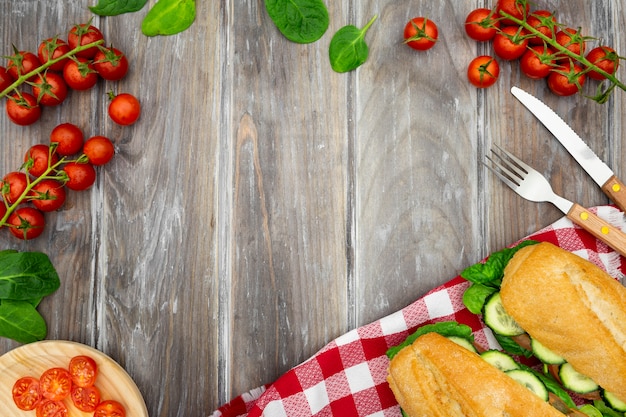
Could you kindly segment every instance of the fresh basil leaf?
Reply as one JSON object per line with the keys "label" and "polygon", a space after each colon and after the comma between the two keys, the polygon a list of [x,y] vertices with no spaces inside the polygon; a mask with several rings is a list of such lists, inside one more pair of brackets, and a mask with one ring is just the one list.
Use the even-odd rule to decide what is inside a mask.
{"label": "fresh basil leaf", "polygon": [[419,337],[425,334],[434,332],[446,337],[460,337],[466,339],[472,343],[474,342],[474,339],[471,328],[467,325],[461,324],[455,321],[447,321],[429,324],[420,327],[399,345],[389,348],[386,353],[389,359],[393,358],[397,353],[405,347],[410,345]]}
{"label": "fresh basil leaf", "polygon": [[12,339],[20,343],[29,343],[42,340],[47,336],[47,327],[45,321],[32,304],[26,301],[0,300],[0,336]]}
{"label": "fresh basil leaf", "polygon": [[484,304],[486,300],[489,296],[497,291],[497,288],[480,284],[472,284],[464,293],[462,299],[464,304],[469,311],[474,314],[481,314]]}
{"label": "fresh basil leaf", "polygon": [[196,14],[196,7],[195,0],[159,0],[149,11],[142,22],[141,28],[144,35],[148,36],[167,35],[173,35],[181,32],[189,28],[195,20]]}
{"label": "fresh basil leaf", "polygon": [[148,0],[99,0],[95,6],[89,6],[89,8],[94,14],[102,16],[113,16],[131,12],[135,12],[142,9]]}
{"label": "fresh basil leaf", "polygon": [[35,300],[50,294],[55,291],[60,287],[60,279],[49,258],[46,254],[38,252],[14,252],[0,256],[0,299],[23,300]]}
{"label": "fresh basil leaf", "polygon": [[265,0],[265,7],[268,14],[278,29],[285,37],[291,41],[302,44],[315,42],[323,36],[329,25],[329,17],[327,8],[322,0]]}
{"label": "fresh basil leaf", "polygon": [[329,57],[332,69],[337,72],[342,73],[354,70],[365,62],[369,55],[369,48],[364,38],[369,28],[377,18],[376,14],[366,25],[362,30],[352,25],[345,26],[337,31],[331,40],[329,48]]}

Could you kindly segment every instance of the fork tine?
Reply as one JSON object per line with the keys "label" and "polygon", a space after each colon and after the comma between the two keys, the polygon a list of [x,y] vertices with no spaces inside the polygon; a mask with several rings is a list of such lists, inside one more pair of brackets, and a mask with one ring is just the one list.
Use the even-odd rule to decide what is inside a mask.
{"label": "fork tine", "polygon": [[[508,177],[504,175],[498,170],[491,166],[483,162],[484,165],[503,182],[512,189],[515,190],[519,187],[519,183],[514,182],[513,180]],[[488,156],[487,159],[491,160],[493,162]]]}
{"label": "fork tine", "polygon": [[507,178],[517,186],[519,186],[523,180],[523,175],[524,173],[519,170],[519,168],[512,166],[510,162],[505,160],[502,156],[494,152],[494,155],[498,157],[497,161],[486,154],[486,159],[490,161],[493,165],[489,168],[498,175],[501,180],[503,177]]}
{"label": "fork tine", "polygon": [[528,165],[518,158],[509,152],[499,146],[494,144],[494,147],[498,149],[499,154],[492,150],[492,152],[497,153],[500,158],[504,160],[503,155],[511,161],[513,161],[520,168],[524,171],[523,174],[528,174],[534,169]]}

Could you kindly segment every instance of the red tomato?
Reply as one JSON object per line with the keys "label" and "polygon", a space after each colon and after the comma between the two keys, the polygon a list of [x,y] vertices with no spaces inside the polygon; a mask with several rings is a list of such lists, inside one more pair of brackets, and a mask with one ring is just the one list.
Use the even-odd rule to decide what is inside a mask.
{"label": "red tomato", "polygon": [[548,88],[555,94],[561,96],[569,96],[578,92],[580,88],[584,85],[586,78],[584,74],[581,74],[582,69],[578,65],[574,64],[575,65],[566,64],[555,69],[554,68],[548,77]]}
{"label": "red tomato", "polygon": [[41,399],[41,394],[38,379],[28,376],[26,376],[18,379],[15,383],[12,389],[12,396],[15,403],[19,409],[26,411],[35,410]]}
{"label": "red tomato", "polygon": [[92,164],[86,163],[69,162],[63,166],[63,170],[68,178],[67,182],[65,184],[70,190],[80,191],[88,189],[95,183],[96,173]]}
{"label": "red tomato", "polygon": [[24,157],[25,166],[30,174],[35,177],[39,177],[47,171],[49,167],[55,165],[58,161],[58,156],[54,154],[52,156],[49,145],[39,144],[32,146],[26,153]]}
{"label": "red tomato", "polygon": [[7,203],[12,204],[16,202],[25,191],[29,183],[28,177],[22,172],[14,171],[5,175],[2,181],[2,195],[4,199]]}
{"label": "red tomato", "polygon": [[77,57],[77,58],[69,60],[64,67],[63,72],[63,77],[69,87],[75,90],[86,90],[92,88],[97,83],[98,79],[97,73],[93,68],[92,62],[85,58]]}
{"label": "red tomato", "polygon": [[22,75],[26,74],[36,69],[42,65],[38,58],[34,53],[26,51],[17,52],[12,56],[10,58],[8,62],[7,70],[12,77],[16,80]]}
{"label": "red tomato", "polygon": [[83,146],[83,152],[88,158],[90,163],[94,165],[103,165],[107,163],[111,160],[115,153],[113,144],[107,137],[101,136],[95,136],[88,139]]}
{"label": "red tomato", "polygon": [[[64,41],[55,37],[42,41],[38,48],[38,58],[42,65],[51,60],[59,58],[70,51],[69,45]],[[62,71],[64,66],[69,59],[70,58],[65,58],[48,67],[49,70],[60,72]]]}
{"label": "red tomato", "polygon": [[522,72],[528,77],[532,79],[539,79],[547,77],[550,73],[551,70],[555,68],[555,59],[553,54],[554,52],[551,48],[544,46],[532,46],[525,52],[520,61],[520,67]]}
{"label": "red tomato", "polygon": [[63,402],[59,401],[48,400],[44,400],[37,406],[36,413],[36,417],[68,417],[68,412],[67,408]]}
{"label": "red tomato", "polygon": [[465,31],[470,38],[477,41],[487,41],[492,40],[500,26],[500,22],[490,9],[484,8],[479,8],[470,12],[467,17],[465,23]]}
{"label": "red tomato", "polygon": [[[587,54],[586,59],[607,73],[613,75],[616,71],[619,65],[619,56],[617,55],[615,50],[607,46],[601,46],[594,48]],[[590,78],[598,80],[602,80],[606,78],[604,75],[592,70],[587,73]]]}
{"label": "red tomato", "polygon": [[504,26],[495,36],[493,42],[493,48],[496,55],[502,59],[507,60],[514,60],[520,58],[526,50],[528,45],[528,38],[526,38],[527,32],[521,28],[516,26]]}
{"label": "red tomato", "polygon": [[46,106],[53,106],[61,104],[66,98],[68,94],[68,88],[66,82],[60,74],[53,72],[48,72],[44,74],[38,74],[35,79],[33,87],[33,94],[36,96],[39,103]]}
{"label": "red tomato", "polygon": [[37,100],[32,94],[25,92],[18,93],[15,93],[8,97],[6,101],[6,111],[9,118],[13,123],[23,126],[30,125],[36,122],[41,117],[41,107],[38,105]]}
{"label": "red tomato", "polygon": [[[550,12],[546,10],[537,10],[529,14],[527,18],[527,23],[542,34],[551,39],[553,38],[554,31],[557,22],[555,16]],[[528,39],[531,45],[543,45],[545,41],[538,36],[534,36]]]}
{"label": "red tomato", "polygon": [[[5,202],[0,200],[0,219],[3,219],[5,216],[7,212],[7,207],[5,203]],[[2,227],[1,225],[0,227]]]}
{"label": "red tomato", "polygon": [[8,72],[5,67],[0,66],[0,92],[2,92],[12,85],[15,80]]}
{"label": "red tomato", "polygon": [[555,38],[558,44],[566,48],[572,52],[579,55],[585,51],[585,40],[583,36],[576,30],[572,28],[564,28],[556,33]]}
{"label": "red tomato", "polygon": [[93,386],[85,387],[73,386],[71,392],[71,396],[73,404],[81,411],[90,413],[95,411],[98,405],[101,401],[101,396],[100,392],[97,387]]}
{"label": "red tomato", "polygon": [[[79,24],[72,27],[68,34],[68,42],[70,49],[73,49],[80,45],[83,46],[94,42],[103,40],[104,36],[98,28],[87,23],[85,24]],[[77,56],[90,59],[94,57],[99,49],[95,46],[76,53]]]}
{"label": "red tomato", "polygon": [[116,401],[112,400],[104,400],[97,406],[93,416],[96,417],[125,417],[126,413],[125,409],[122,404]]}
{"label": "red tomato", "polygon": [[30,192],[30,200],[35,207],[36,208],[43,212],[49,212],[58,210],[62,207],[66,199],[66,191],[64,186],[59,182],[53,179],[44,179],[33,186]]}
{"label": "red tomato", "polygon": [[105,48],[99,49],[94,58],[93,66],[100,76],[104,79],[114,81],[122,79],[127,73],[129,66],[126,56],[118,49],[112,47],[110,48]]}
{"label": "red tomato", "polygon": [[59,155],[64,156],[69,156],[77,154],[83,148],[84,137],[83,133],[79,127],[70,123],[62,123],[53,128],[50,135],[50,142],[56,144],[55,152]]}
{"label": "red tomato", "polygon": [[[528,15],[530,7],[528,0],[498,0],[495,8],[497,16],[502,16],[501,13],[502,12],[506,13],[517,19],[521,20],[525,20]],[[516,24],[515,22],[508,18],[502,18],[502,24],[507,25]]]}
{"label": "red tomato", "polygon": [[136,122],[140,115],[141,111],[140,103],[137,98],[130,94],[126,93],[115,95],[109,104],[108,113],[112,120],[116,123],[123,126],[130,125]]}
{"label": "red tomato", "polygon": [[71,375],[67,369],[59,367],[53,367],[55,368],[50,368],[43,372],[40,378],[40,386],[43,397],[55,401],[60,401],[68,397],[70,394],[72,382]]}
{"label": "red tomato", "polygon": [[71,358],[69,365],[69,371],[73,382],[76,386],[83,387],[90,387],[94,384],[98,374],[98,367],[94,359],[85,355],[81,355]]}
{"label": "red tomato", "polygon": [[[27,240],[35,238],[39,236],[43,233],[45,225],[45,219],[43,213],[32,207],[21,207],[14,211],[9,217],[7,221],[7,225],[10,226],[9,231],[16,237],[20,239]],[[40,387],[43,398],[51,398],[46,395],[51,395],[50,392],[49,378],[45,381],[40,378]]]}
{"label": "red tomato", "polygon": [[404,43],[413,49],[422,51],[432,48],[438,39],[438,26],[432,21],[424,17],[415,17],[407,23],[404,29]]}
{"label": "red tomato", "polygon": [[470,83],[479,88],[485,88],[491,86],[497,81],[500,71],[498,62],[492,56],[479,56],[471,61],[468,67],[467,77]]}

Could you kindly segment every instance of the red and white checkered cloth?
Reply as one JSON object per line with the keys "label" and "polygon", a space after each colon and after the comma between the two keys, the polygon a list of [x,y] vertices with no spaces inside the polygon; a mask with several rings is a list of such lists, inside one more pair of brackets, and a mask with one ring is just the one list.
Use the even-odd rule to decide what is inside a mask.
{"label": "red and white checkered cloth", "polygon": [[[332,341],[310,359],[290,370],[273,383],[239,396],[213,413],[211,417],[256,417],[260,416],[283,417],[335,416],[348,417],[364,416],[387,417],[401,417],[400,409],[386,381],[388,364],[387,349],[400,343],[418,327],[432,322],[454,320],[470,326],[478,343],[491,348],[498,347],[490,332],[478,317],[466,310],[462,302],[462,295],[469,283],[458,276],[443,285],[434,289],[410,305],[399,311],[370,324],[355,329]],[[621,279],[626,268],[626,260],[589,234],[571,223],[567,218],[563,218],[553,224],[525,238],[540,241],[548,241],[593,262],[615,277]],[[602,206],[590,209],[614,225],[626,231],[626,224],[623,213],[612,206]]]}

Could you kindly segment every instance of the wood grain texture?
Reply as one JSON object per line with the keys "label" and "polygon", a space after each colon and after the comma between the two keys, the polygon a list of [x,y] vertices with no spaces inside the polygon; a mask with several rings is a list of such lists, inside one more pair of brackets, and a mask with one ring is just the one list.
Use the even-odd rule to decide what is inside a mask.
{"label": "wood grain texture", "polygon": [[[549,178],[556,192],[585,206],[606,204],[609,200],[542,125],[508,91],[516,85],[539,97],[558,112],[623,180],[626,148],[622,143],[626,93],[618,90],[606,105],[599,105],[580,96],[560,98],[548,92],[544,82],[526,80],[515,63],[501,62],[501,77],[495,87],[476,91],[465,79],[469,60],[490,50],[466,37],[462,24],[470,10],[486,2],[363,0],[327,1],[331,25],[320,41],[303,46],[287,41],[271,23],[262,2],[197,2],[197,19],[189,30],[171,37],[145,38],[139,28],[146,11],[93,20],[111,43],[128,54],[132,68],[126,78],[118,83],[102,82],[91,92],[72,92],[66,104],[46,111],[35,126],[19,127],[0,116],[1,171],[16,170],[29,146],[46,141],[52,128],[63,121],[81,125],[86,135],[105,134],[114,141],[117,153],[112,163],[98,170],[97,184],[87,192],[70,194],[65,208],[48,216],[48,229],[37,241],[20,242],[1,232],[0,247],[48,252],[61,277],[62,287],[39,308],[49,324],[49,338],[73,340],[98,348],[120,363],[137,383],[152,417],[207,415],[234,396],[271,381],[346,331],[396,311],[482,258],[563,216],[553,205],[526,202],[490,175],[481,162],[494,142],[519,156]],[[11,54],[11,43],[22,49],[35,49],[38,43],[92,17],[85,1],[0,0],[2,55]],[[626,47],[626,10],[621,1],[541,0],[541,8],[558,11],[559,20],[614,45],[618,52]],[[334,74],[327,59],[331,34],[348,23],[360,27],[378,15],[366,37],[371,53],[365,65],[348,74]],[[402,45],[402,27],[414,16],[428,16],[440,25],[440,40],[434,48],[421,54]],[[117,127],[107,118],[107,91],[130,92],[140,97],[144,110],[138,123],[130,127]],[[1,338],[0,354],[19,345]]]}

